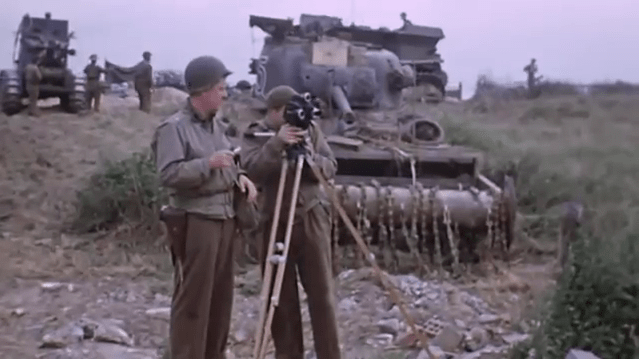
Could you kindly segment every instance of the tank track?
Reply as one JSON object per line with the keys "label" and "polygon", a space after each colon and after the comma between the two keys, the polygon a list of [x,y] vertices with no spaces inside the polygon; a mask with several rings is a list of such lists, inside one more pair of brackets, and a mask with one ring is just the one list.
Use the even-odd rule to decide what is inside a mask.
{"label": "tank track", "polygon": [[61,106],[66,112],[74,114],[81,112],[87,108],[86,103],[86,82],[83,77],[79,77],[73,76],[73,86],[69,93],[64,95],[60,96],[60,102]]}
{"label": "tank track", "polygon": [[23,108],[21,100],[22,89],[20,85],[20,80],[16,71],[12,70],[4,70],[0,72],[0,106],[3,113],[9,116],[19,113]]}

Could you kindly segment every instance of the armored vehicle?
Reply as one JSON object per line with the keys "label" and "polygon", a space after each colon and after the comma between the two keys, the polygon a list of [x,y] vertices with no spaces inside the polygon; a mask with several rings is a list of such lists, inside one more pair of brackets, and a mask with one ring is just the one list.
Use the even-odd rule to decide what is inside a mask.
{"label": "armored vehicle", "polygon": [[37,64],[42,74],[42,79],[40,83],[39,100],[58,96],[61,105],[64,110],[71,113],[76,113],[85,107],[85,81],[83,77],[76,77],[68,67],[68,56],[75,56],[75,50],[68,47],[73,34],[68,32],[68,21],[52,19],[51,14],[47,12],[44,18],[31,17],[27,14],[23,16],[15,38],[13,60],[15,64],[15,69],[0,70],[0,104],[4,113],[10,115],[17,113],[22,109],[21,99],[28,97],[25,82],[25,68],[37,58]]}
{"label": "armored vehicle", "polygon": [[446,88],[448,81],[448,76],[442,69],[443,60],[437,50],[437,43],[445,37],[442,28],[414,25],[406,18],[406,14],[402,12],[401,17],[404,23],[400,29],[390,30],[386,28],[375,29],[365,26],[356,25],[344,26],[339,18],[335,17],[301,14],[299,27],[307,31],[314,31],[318,33],[346,40],[352,43],[366,43],[378,46],[394,53],[399,58],[400,64],[409,66],[415,73],[414,85],[423,87],[427,90],[426,95],[429,102],[440,102],[446,94]]}
{"label": "armored vehicle", "polygon": [[[465,258],[477,259],[474,247],[480,235],[487,236],[507,250],[513,235],[515,193],[512,181],[506,179],[506,188],[500,188],[478,172],[482,154],[471,149],[447,144],[443,128],[435,121],[402,105],[402,90],[414,83],[416,75],[410,66],[402,63],[396,54],[374,43],[348,41],[322,33],[323,23],[335,24],[334,18],[320,17],[311,26],[294,25],[292,20],[252,16],[248,25],[258,27],[267,33],[259,59],[255,59],[250,63],[251,73],[256,75],[252,97],[262,101],[269,90],[280,85],[288,85],[300,93],[307,92],[316,97],[322,110],[322,117],[316,120],[326,136],[338,163],[335,187],[340,194],[342,205],[370,243],[411,252],[421,259],[420,250],[428,248],[430,257],[437,263],[458,263]],[[250,112],[237,116],[235,141],[239,144]],[[335,240],[343,244],[352,242],[335,221]],[[383,253],[397,253],[393,250]]]}

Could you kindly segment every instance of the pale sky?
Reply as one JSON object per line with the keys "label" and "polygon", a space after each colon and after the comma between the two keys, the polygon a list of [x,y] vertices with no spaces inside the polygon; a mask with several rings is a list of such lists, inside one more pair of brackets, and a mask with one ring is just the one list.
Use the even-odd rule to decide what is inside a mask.
{"label": "pale sky", "polygon": [[235,73],[228,79],[232,84],[244,78],[254,83],[254,76],[248,74],[249,59],[258,56],[264,34],[257,28],[249,29],[249,14],[292,19],[297,24],[301,13],[337,16],[348,26],[351,22],[376,28],[382,26],[395,29],[403,25],[399,15],[404,10],[413,24],[442,27],[446,37],[437,45],[451,84],[463,83],[465,99],[471,95],[478,75],[486,72],[503,81],[525,81],[523,68],[533,56],[537,59],[540,74],[547,78],[571,80],[582,83],[603,80],[622,80],[639,83],[639,0],[453,0],[340,0],[306,1],[292,0],[110,0],[22,0],[3,2],[0,13],[0,68],[10,67],[14,33],[24,13],[42,18],[47,10],[57,19],[68,19],[77,38],[72,43],[78,54],[69,61],[75,71],[82,70],[92,52],[98,54],[100,64],[105,59],[123,66],[132,66],[141,59],[141,53],[146,50],[152,52],[154,69],[184,69],[189,60],[199,55],[208,54],[219,57]]}

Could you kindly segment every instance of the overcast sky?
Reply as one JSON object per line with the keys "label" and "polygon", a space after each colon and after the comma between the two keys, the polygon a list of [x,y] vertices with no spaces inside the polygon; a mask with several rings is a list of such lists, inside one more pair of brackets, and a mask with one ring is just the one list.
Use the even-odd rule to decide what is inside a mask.
{"label": "overcast sky", "polygon": [[22,0],[3,2],[0,13],[0,68],[10,67],[14,33],[24,13],[41,17],[49,10],[54,18],[68,19],[77,39],[71,44],[78,54],[69,62],[74,70],[81,70],[91,53],[98,54],[100,64],[106,59],[123,66],[132,66],[140,60],[142,51],[149,50],[153,55],[152,61],[155,69],[183,69],[191,58],[204,54],[211,54],[222,59],[233,72],[230,83],[245,79],[253,82],[254,76],[247,74],[250,58],[258,56],[264,34],[257,28],[249,29],[249,14],[283,18],[292,17],[297,25],[301,13],[340,16],[345,24],[356,23],[376,28],[382,26],[395,29],[403,25],[399,15],[403,10],[414,24],[442,27],[446,37],[439,43],[438,49],[444,60],[444,70],[449,74],[449,84],[463,82],[465,98],[471,95],[478,74],[487,73],[502,81],[525,81],[524,67],[531,57],[537,57],[540,74],[547,78],[571,80],[584,83],[601,80],[624,80],[639,83],[639,20],[639,1],[633,0],[453,0],[326,0],[320,1],[268,0]]}

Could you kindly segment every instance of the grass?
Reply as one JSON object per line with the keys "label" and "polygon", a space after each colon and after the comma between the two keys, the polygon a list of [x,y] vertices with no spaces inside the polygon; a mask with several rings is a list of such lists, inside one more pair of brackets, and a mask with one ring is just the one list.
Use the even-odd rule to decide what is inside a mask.
{"label": "grass", "polygon": [[572,269],[560,278],[556,289],[540,302],[542,323],[534,340],[513,353],[513,358],[525,358],[530,347],[536,347],[540,358],[563,358],[570,347],[591,350],[603,358],[632,356],[633,341],[639,340],[626,321],[639,321],[638,264],[639,254],[636,243],[639,238],[639,182],[635,179],[639,170],[639,130],[639,102],[636,95],[617,94],[613,95],[539,97],[534,100],[525,100],[479,97],[470,102],[462,109],[450,106],[443,109],[442,124],[453,143],[464,144],[482,149],[487,153],[486,168],[499,168],[512,161],[516,167],[519,211],[527,215],[536,215],[537,220],[526,224],[522,229],[528,236],[543,241],[556,241],[556,225],[543,225],[539,223],[554,217],[560,204],[571,199],[582,202],[586,209],[581,241],[574,248],[581,253],[571,261]]}

